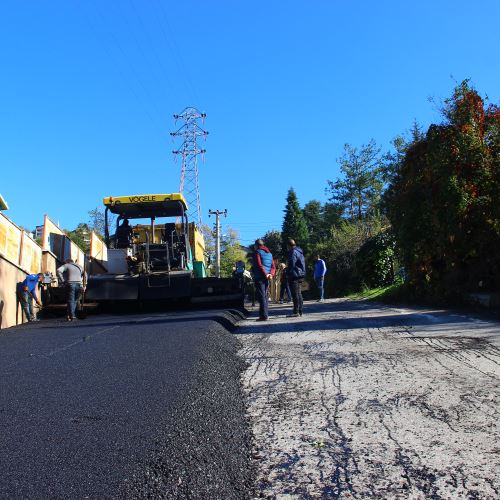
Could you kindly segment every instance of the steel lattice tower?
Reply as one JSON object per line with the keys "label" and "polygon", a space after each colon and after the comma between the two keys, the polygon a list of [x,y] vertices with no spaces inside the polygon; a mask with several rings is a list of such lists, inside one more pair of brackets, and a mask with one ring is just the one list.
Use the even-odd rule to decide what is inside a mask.
{"label": "steel lattice tower", "polygon": [[201,208],[198,175],[198,163],[197,158],[199,154],[204,154],[206,150],[200,148],[197,142],[198,138],[207,136],[208,132],[201,128],[199,124],[200,120],[204,121],[206,114],[192,107],[187,107],[179,114],[173,114],[176,121],[180,119],[185,123],[176,131],[169,134],[173,137],[182,137],[183,141],[179,149],[173,151],[174,154],[182,156],[182,167],[180,181],[180,193],[184,194],[190,210],[190,220],[194,222],[199,227],[202,223],[202,215]]}

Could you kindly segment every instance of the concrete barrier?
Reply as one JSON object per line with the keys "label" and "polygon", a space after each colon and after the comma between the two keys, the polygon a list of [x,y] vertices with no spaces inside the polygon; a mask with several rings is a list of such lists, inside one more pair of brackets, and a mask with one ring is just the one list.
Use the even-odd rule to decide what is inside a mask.
{"label": "concrete barrier", "polygon": [[107,248],[105,244],[93,230],[90,237],[89,266],[88,274],[100,274],[108,272],[108,263]]}
{"label": "concrete barrier", "polygon": [[0,255],[0,327],[1,329],[16,325],[25,321],[23,314],[17,300],[16,291],[16,287],[17,283],[23,281],[28,274],[18,266],[11,262],[2,255]]}
{"label": "concrete barrier", "polygon": [[28,234],[0,212],[0,328],[6,328],[26,321],[18,302],[16,292],[17,283],[22,282],[28,274],[34,274],[42,271],[42,249]]}
{"label": "concrete barrier", "polygon": [[45,214],[42,235],[42,249],[45,251],[50,251],[62,263],[69,258],[83,267],[85,263],[85,255],[83,251]]}
{"label": "concrete barrier", "polygon": [[[50,272],[55,276],[56,270],[66,259],[71,258],[83,267],[86,263],[86,257],[83,251],[46,215],[44,217],[41,246],[32,239],[30,235],[0,212],[0,330],[25,322],[26,320],[18,302],[16,291],[17,283],[22,282],[28,274],[35,274],[41,272]],[[105,245],[103,251],[101,248],[101,257],[105,252]],[[96,241],[95,245],[100,246]]]}

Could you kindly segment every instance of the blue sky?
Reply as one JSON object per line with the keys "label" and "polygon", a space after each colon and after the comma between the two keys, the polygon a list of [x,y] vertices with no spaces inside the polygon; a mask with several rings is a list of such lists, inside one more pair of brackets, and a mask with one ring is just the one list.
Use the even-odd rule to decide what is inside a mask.
{"label": "blue sky", "polygon": [[0,172],[0,192],[11,206],[6,215],[29,229],[42,222],[44,212],[68,229],[88,220],[87,211],[101,205],[103,196],[178,191],[180,162],[173,159],[170,132],[176,128],[172,115],[191,105],[207,113],[205,127],[209,132],[205,162],[199,164],[202,211],[206,223],[208,209],[229,209],[225,223],[240,231],[243,244],[274,228],[280,229],[287,190],[293,185],[302,204],[314,198],[324,201],[327,179],[335,179],[344,142],[359,146],[373,138],[386,150],[392,137],[408,129],[415,119],[425,127],[439,119],[436,103],[449,96],[456,82],[470,77],[477,89],[498,104],[500,98],[499,30],[500,2],[484,0],[476,5],[468,1],[261,1],[69,0],[33,1],[3,0],[0,4]]}

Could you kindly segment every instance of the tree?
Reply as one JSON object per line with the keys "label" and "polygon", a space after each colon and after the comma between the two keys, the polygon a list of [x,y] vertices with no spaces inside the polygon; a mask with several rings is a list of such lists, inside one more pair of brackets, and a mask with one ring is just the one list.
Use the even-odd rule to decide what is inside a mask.
{"label": "tree", "polygon": [[334,181],[328,180],[328,186],[327,190],[330,194],[330,201],[339,205],[342,209],[344,215],[351,219],[356,219],[360,220],[368,214],[373,214],[377,208],[383,186],[380,155],[380,149],[372,139],[367,145],[362,145],[359,149],[348,144],[344,144],[344,154],[338,159],[343,177]]}
{"label": "tree", "polygon": [[415,120],[410,130],[403,134],[397,136],[390,142],[394,150],[388,152],[382,157],[381,168],[381,176],[384,183],[389,184],[393,182],[400,169],[405,157],[405,154],[412,145],[420,141],[425,137],[420,126]]}
{"label": "tree", "polygon": [[225,228],[224,234],[221,235],[221,251],[228,247],[239,245],[239,235],[238,231],[234,229],[227,225]]}
{"label": "tree", "polygon": [[284,220],[282,228],[282,247],[283,255],[287,255],[287,243],[290,238],[294,239],[298,245],[302,247],[305,252],[307,251],[309,239],[307,226],[295,192],[293,188],[290,188],[287,195]]}
{"label": "tree", "polygon": [[201,224],[200,229],[204,239],[205,249],[205,254],[207,257],[215,255],[215,237],[214,232],[212,227],[206,224]]}
{"label": "tree", "polygon": [[500,183],[500,109],[496,106],[488,106],[467,80],[456,87],[451,97],[446,100],[442,112],[444,119],[442,123],[431,125],[425,136],[411,145],[406,152],[400,168],[388,190],[387,201],[388,212],[410,281],[416,291],[439,297],[466,290],[496,290],[500,285],[500,260],[498,250],[500,246],[500,206],[498,199]]}
{"label": "tree", "polygon": [[90,249],[90,234],[91,230],[88,225],[84,223],[80,223],[74,230],[63,230],[66,234],[84,253],[88,253]]}
{"label": "tree", "polygon": [[[232,275],[233,267],[238,260],[246,261],[246,253],[241,248],[238,232],[230,227],[226,227],[223,235],[221,235],[221,277],[228,277]],[[211,226],[202,223],[201,230],[204,238],[205,246],[205,254],[208,262],[210,262],[208,268],[209,274],[214,275],[215,263],[215,249],[216,245],[214,232]]]}
{"label": "tree", "polygon": [[246,261],[246,253],[241,247],[239,239],[239,233],[235,230],[229,227],[226,227],[225,233],[221,238],[221,277],[228,277],[232,276],[234,266],[237,261]]}
{"label": "tree", "polygon": [[212,227],[206,224],[202,224],[200,227],[200,230],[203,236],[205,248],[205,254],[207,266],[207,274],[212,275],[213,266],[215,265],[215,238],[214,233]]}
{"label": "tree", "polygon": [[241,261],[246,262],[246,252],[241,249],[240,245],[233,245],[226,248],[221,253],[221,277],[228,277],[232,276],[236,262]]}
{"label": "tree", "polygon": [[308,231],[309,241],[311,245],[317,244],[320,241],[325,237],[325,225],[323,215],[323,208],[321,204],[318,200],[312,200],[306,203],[302,211],[303,215]]}
{"label": "tree", "polygon": [[95,209],[88,211],[89,221],[87,226],[96,233],[102,238],[105,233],[105,217],[103,208],[96,207]]}
{"label": "tree", "polygon": [[332,203],[325,203],[323,207],[323,232],[323,238],[328,238],[329,235],[332,228],[339,227],[339,226],[343,220],[342,215],[343,209],[336,204]]}
{"label": "tree", "polygon": [[360,220],[353,220],[343,219],[338,225],[331,228],[328,237],[313,248],[315,254],[319,254],[327,262],[328,270],[326,277],[325,285],[329,294],[335,296],[341,296],[360,289],[364,280],[357,269],[357,255],[366,241],[380,233],[383,229],[381,220],[377,217]]}
{"label": "tree", "polygon": [[372,288],[390,285],[394,282],[395,276],[395,268],[397,264],[395,253],[395,240],[393,235],[390,230],[385,230],[365,241],[356,254],[355,263],[356,273],[362,286],[366,286]]}
{"label": "tree", "polygon": [[281,232],[275,230],[271,230],[266,232],[262,239],[267,247],[268,247],[274,258],[279,259],[282,253],[282,237]]}

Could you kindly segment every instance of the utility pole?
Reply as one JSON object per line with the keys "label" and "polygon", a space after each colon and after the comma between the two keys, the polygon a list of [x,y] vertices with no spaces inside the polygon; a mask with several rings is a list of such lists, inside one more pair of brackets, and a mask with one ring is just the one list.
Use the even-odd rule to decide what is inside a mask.
{"label": "utility pole", "polygon": [[213,211],[209,209],[209,217],[214,214],[216,217],[215,227],[216,259],[216,277],[219,278],[221,277],[220,268],[220,242],[221,238],[220,223],[220,216],[223,215],[227,218],[227,208],[223,211],[217,210]]}
{"label": "utility pole", "polygon": [[190,219],[195,223],[197,227],[201,227],[202,221],[198,175],[198,166],[197,159],[198,155],[206,153],[206,149],[201,149],[197,143],[197,138],[202,137],[206,138],[208,132],[201,128],[198,122],[205,119],[206,115],[195,108],[191,107],[187,107],[179,114],[173,114],[176,121],[179,119],[185,123],[176,131],[169,134],[173,137],[182,137],[183,142],[178,150],[174,150],[173,154],[182,156],[182,166],[179,191],[184,195],[190,211]]}

